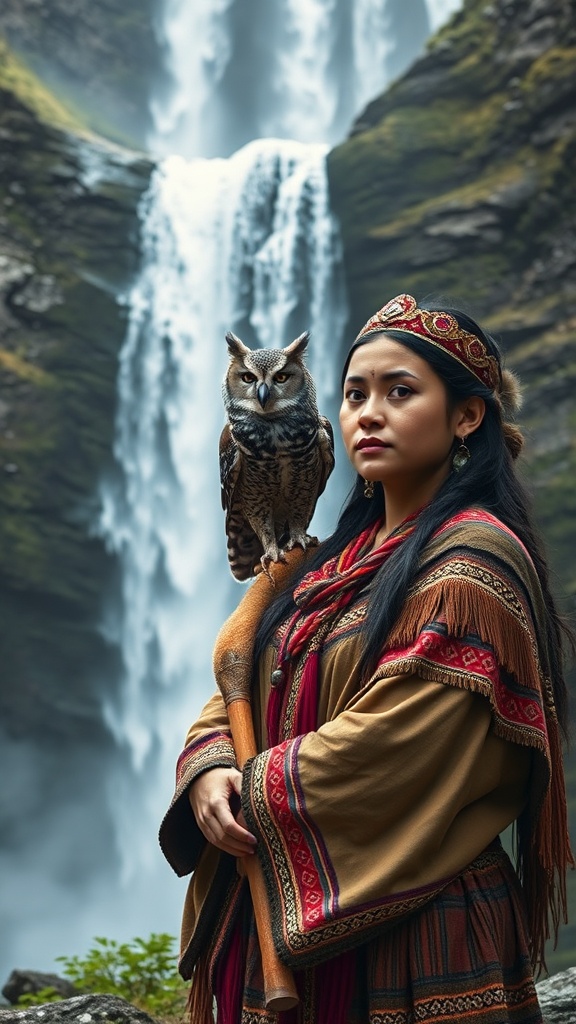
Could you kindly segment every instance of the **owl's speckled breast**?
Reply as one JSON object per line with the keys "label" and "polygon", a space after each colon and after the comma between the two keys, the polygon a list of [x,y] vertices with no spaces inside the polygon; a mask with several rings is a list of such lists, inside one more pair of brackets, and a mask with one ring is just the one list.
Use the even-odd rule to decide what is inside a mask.
{"label": "owl's speckled breast", "polygon": [[229,417],[234,439],[247,455],[261,460],[268,458],[272,459],[288,455],[292,458],[304,457],[317,440],[319,423],[317,415],[305,409],[298,411],[298,415],[288,418],[277,416]]}

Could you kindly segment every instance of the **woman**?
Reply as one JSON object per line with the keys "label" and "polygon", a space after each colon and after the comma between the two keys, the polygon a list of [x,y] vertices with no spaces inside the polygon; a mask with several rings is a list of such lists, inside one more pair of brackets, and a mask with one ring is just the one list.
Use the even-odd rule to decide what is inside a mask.
{"label": "woman", "polygon": [[[496,344],[472,320],[457,311],[420,309],[411,296],[401,295],[384,306],[361,330],[345,363],[340,421],[344,444],[359,478],[332,537],[319,547],[264,613],[256,639],[253,709],[261,752],[238,772],[223,701],[213,697],[190,732],[180,760],[176,796],[160,831],[164,852],[179,874],[195,869],[185,909],[180,970],[187,978],[196,964],[192,995],[194,1024],[211,1020],[210,992],[216,993],[219,1024],[398,1024],[446,1020],[480,1024],[542,1024],[531,969],[542,965],[545,940],[565,913],[565,871],[571,863],[560,743],[567,716],[560,652],[562,628],[547,582],[546,565],[512,461],[521,449],[522,435],[510,421],[519,401],[512,375],[502,370]],[[301,1003],[278,1017],[263,1009],[262,978],[249,901],[234,858],[256,855],[263,864],[279,957],[295,970]],[[498,833],[516,821],[518,877],[502,849]]]}

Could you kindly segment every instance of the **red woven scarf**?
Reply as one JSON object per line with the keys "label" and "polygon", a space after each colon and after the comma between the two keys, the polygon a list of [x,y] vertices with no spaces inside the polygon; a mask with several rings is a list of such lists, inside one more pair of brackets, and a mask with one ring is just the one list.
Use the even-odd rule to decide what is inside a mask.
{"label": "red woven scarf", "polygon": [[360,589],[367,585],[382,565],[413,530],[418,513],[414,513],[386,538],[382,545],[372,550],[374,540],[382,523],[377,521],[368,527],[348,544],[341,554],[326,561],[319,569],[309,572],[295,589],[294,598],[298,607],[287,625],[278,653],[277,669],[273,674],[273,684],[267,708],[267,725],[269,747],[281,742],[282,710],[292,665],[303,654],[301,682],[292,736],[315,730],[317,725],[318,668],[322,643],[332,624],[351,602]]}
{"label": "red woven scarf", "polygon": [[[302,669],[291,733],[295,736],[317,729],[317,716],[320,657],[323,643],[335,620],[351,602],[360,589],[367,585],[381,566],[414,529],[417,513],[407,519],[377,548],[372,550],[375,538],[382,524],[379,520],[350,542],[341,554],[325,562],[319,569],[308,573],[293,592],[297,608],[285,630],[278,654],[277,683],[272,687],[267,709],[268,746],[273,746],[280,742],[284,713],[284,703],[289,693],[292,676],[292,665],[302,655]],[[351,950],[317,967],[315,1020],[320,1024],[345,1024],[354,987],[357,951]],[[280,1014],[279,1024],[296,1024],[297,1011]]]}

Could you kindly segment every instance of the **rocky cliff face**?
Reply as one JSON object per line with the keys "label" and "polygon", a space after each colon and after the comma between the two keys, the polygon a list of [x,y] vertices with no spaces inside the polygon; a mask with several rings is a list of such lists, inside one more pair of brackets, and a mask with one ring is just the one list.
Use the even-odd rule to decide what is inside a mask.
{"label": "rocky cliff face", "polygon": [[342,225],[353,332],[387,298],[401,291],[447,296],[464,305],[497,335],[528,387],[523,419],[530,431],[528,451],[531,477],[538,490],[539,512],[557,562],[572,594],[576,592],[572,553],[572,522],[576,507],[573,398],[576,369],[576,193],[574,185],[576,146],[576,12],[570,0],[494,0],[470,0],[430,45],[427,54],[385,94],[367,107],[355,125],[351,137],[331,153],[329,160],[332,201]]}
{"label": "rocky cliff face", "polygon": [[142,145],[151,125],[148,102],[152,83],[162,77],[162,47],[154,32],[154,16],[159,0],[100,0],[96,3],[86,0],[4,0],[0,6],[0,30],[12,47],[66,104],[98,132],[132,145]]}
{"label": "rocky cliff face", "polygon": [[129,281],[138,261],[137,201],[146,183],[150,166],[128,154],[63,132],[37,120],[15,95],[3,91],[0,127],[3,143],[0,164],[0,364],[2,395],[0,403],[0,556],[2,619],[10,641],[4,649],[4,670],[20,684],[1,714],[5,723],[24,717],[18,728],[38,726],[62,702],[85,722],[92,706],[78,688],[63,684],[63,678],[78,680],[92,661],[99,642],[93,630],[109,568],[100,544],[88,535],[97,478],[112,448],[118,351],[125,327],[117,297]]}
{"label": "rocky cliff face", "polygon": [[[96,765],[112,745],[102,717],[102,704],[115,660],[98,632],[103,593],[111,583],[112,568],[102,545],[91,533],[98,482],[111,452],[115,407],[117,356],[126,325],[118,299],[139,263],[137,205],[151,167],[132,154],[58,128],[37,116],[33,109],[53,112],[52,101],[28,75],[19,78],[14,64],[10,91],[0,85],[0,639],[3,669],[0,684],[0,773],[11,782],[3,801],[2,830],[16,849],[33,822],[42,835],[46,818],[54,824],[59,800],[81,798],[92,773],[96,805],[105,803]],[[69,838],[70,856],[64,870],[77,871],[81,861],[87,871],[101,844],[81,829]]]}

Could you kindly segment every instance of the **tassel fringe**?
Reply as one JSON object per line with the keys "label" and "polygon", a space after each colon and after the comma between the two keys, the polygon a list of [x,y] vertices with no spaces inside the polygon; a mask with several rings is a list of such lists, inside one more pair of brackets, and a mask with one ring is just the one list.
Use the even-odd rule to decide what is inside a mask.
{"label": "tassel fringe", "polygon": [[556,948],[560,924],[567,923],[568,915],[566,881],[566,869],[576,867],[570,844],[565,794],[562,751],[558,722],[553,718],[548,724],[551,771],[548,783],[537,820],[533,819],[529,808],[519,821],[517,840],[517,852],[518,868],[527,907],[531,956],[537,974],[546,970],[545,943],[551,937]]}
{"label": "tassel fringe", "polygon": [[213,998],[210,981],[209,965],[210,961],[208,952],[204,952],[200,957],[195,967],[190,991],[187,1003],[190,1024],[214,1024],[213,1008]]}
{"label": "tassel fringe", "polygon": [[[478,579],[472,582],[450,578],[413,594],[388,639],[388,651],[409,647],[424,627],[435,620],[444,621],[449,635],[457,639],[473,632],[491,646],[501,668],[542,698],[547,734],[539,741],[537,732],[526,733],[499,718],[497,731],[506,739],[533,746],[541,756],[539,780],[535,768],[533,800],[520,820],[517,832],[517,864],[526,904],[532,958],[536,969],[545,969],[544,946],[550,936],[556,941],[560,924],[567,921],[566,870],[575,867],[568,831],[561,737],[550,688],[539,667],[537,644],[521,606],[510,591],[505,596],[509,606],[487,589],[480,596]],[[401,656],[389,665],[396,672],[413,667],[414,658]],[[485,687],[463,677],[462,686],[492,696],[488,682]],[[427,665],[423,672],[419,665],[419,674],[434,678],[434,666]],[[446,682],[446,674],[439,668],[437,681]]]}
{"label": "tassel fringe", "polygon": [[460,638],[472,632],[477,634],[492,647],[500,666],[530,688],[542,694],[544,690],[544,682],[538,670],[538,650],[527,623],[522,622],[522,611],[516,606],[513,614],[487,590],[480,598],[478,582],[469,582],[451,578],[415,594],[408,599],[406,612],[402,614],[388,637],[387,649],[409,645],[425,626],[435,620],[440,620],[445,623],[450,636]]}

